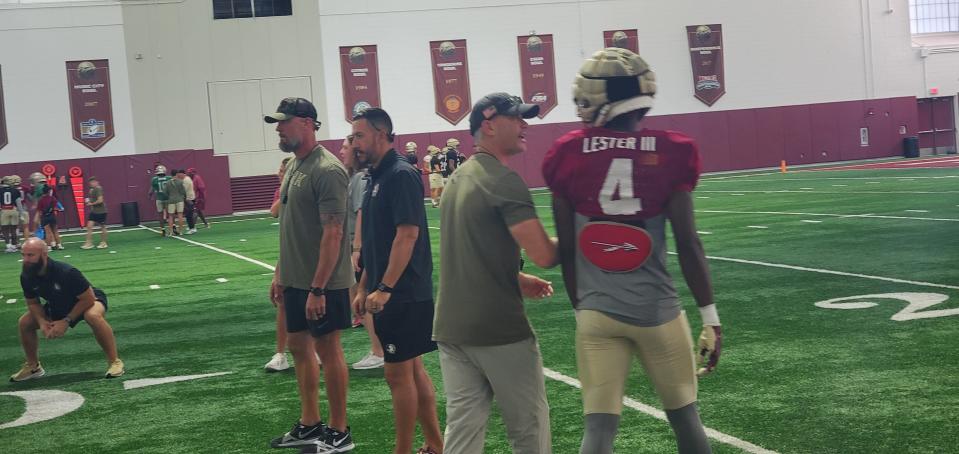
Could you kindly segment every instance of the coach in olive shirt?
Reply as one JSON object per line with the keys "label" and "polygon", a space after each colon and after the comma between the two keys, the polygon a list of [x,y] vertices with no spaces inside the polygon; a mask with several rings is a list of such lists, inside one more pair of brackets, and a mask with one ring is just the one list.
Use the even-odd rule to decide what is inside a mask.
{"label": "coach in olive shirt", "polygon": [[476,153],[453,173],[443,195],[441,209],[441,255],[440,285],[434,322],[434,338],[438,344],[447,402],[446,451],[454,453],[478,454],[483,452],[485,430],[492,399],[496,397],[514,453],[542,454],[551,452],[549,412],[538,344],[525,315],[523,297],[541,298],[553,294],[550,282],[520,272],[520,248],[525,249],[529,258],[540,267],[551,267],[557,264],[556,244],[548,237],[536,214],[529,190],[519,175],[504,164],[509,157],[525,151],[526,118],[534,117],[540,109],[505,93],[495,93],[482,98],[474,107],[470,117],[470,126],[476,146]]}
{"label": "coach in olive shirt", "polygon": [[[263,118],[268,123],[275,123],[280,140],[279,148],[296,156],[287,165],[286,173],[280,189],[280,248],[279,259],[270,293],[273,304],[284,304],[289,348],[293,354],[301,405],[301,416],[289,432],[272,440],[272,447],[297,447],[314,444],[331,444],[344,449],[353,445],[346,421],[346,393],[348,374],[338,331],[351,327],[348,288],[353,284],[348,241],[343,232],[346,215],[348,176],[345,168],[337,158],[316,141],[315,132],[319,127],[315,108],[308,100],[301,98],[285,98],[275,112]],[[314,350],[322,361],[329,409],[329,419],[324,426],[318,407],[319,368]]]}

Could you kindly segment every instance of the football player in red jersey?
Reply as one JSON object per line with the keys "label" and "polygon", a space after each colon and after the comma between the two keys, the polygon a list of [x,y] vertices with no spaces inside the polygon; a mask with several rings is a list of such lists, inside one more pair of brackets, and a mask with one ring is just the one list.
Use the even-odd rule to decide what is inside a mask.
{"label": "football player in red jersey", "polygon": [[665,221],[671,225],[683,275],[699,307],[704,327],[698,352],[704,366],[698,374],[712,372],[719,361],[721,333],[705,255],[695,227],[691,195],[700,175],[699,155],[694,140],[678,132],[638,129],[638,124],[652,106],[656,87],[654,74],[639,56],[621,48],[609,48],[596,52],[582,66],[574,84],[574,99],[585,127],[560,137],[548,152],[542,165],[545,179],[553,194],[553,206],[566,288],[577,315],[577,360],[583,395],[586,426],[580,453],[612,453],[620,418],[625,382],[633,355],[639,358],[661,401],[677,439],[679,453],[711,452],[697,408],[697,373],[689,325],[666,267]]}

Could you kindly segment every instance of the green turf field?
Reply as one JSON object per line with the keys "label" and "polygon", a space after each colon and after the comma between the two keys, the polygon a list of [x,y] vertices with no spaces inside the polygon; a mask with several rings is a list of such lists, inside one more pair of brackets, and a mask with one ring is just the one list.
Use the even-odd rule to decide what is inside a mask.
{"label": "green turf field", "polygon": [[[715,452],[846,453],[956,452],[959,441],[959,351],[959,168],[738,174],[705,176],[696,192],[697,220],[710,262],[725,338],[720,370],[700,382],[700,408]],[[270,269],[278,254],[276,221],[259,215],[218,219],[212,228],[179,241],[137,228],[111,234],[109,250],[80,250],[81,236],[66,236],[67,249],[50,255],[73,264],[109,295],[109,319],[128,373],[118,379],[101,379],[107,364],[85,323],[56,341],[41,340],[41,357],[48,376],[28,383],[0,383],[0,425],[18,419],[26,409],[25,400],[9,392],[57,390],[80,394],[86,401],[77,410],[58,418],[0,430],[0,452],[150,453],[267,452],[270,438],[284,433],[299,414],[293,371],[266,375],[262,368],[274,351],[274,310],[267,298]],[[526,305],[543,352],[552,417],[554,453],[576,453],[582,432],[580,396],[575,384],[574,321],[557,270],[533,270],[553,281],[556,295]],[[358,453],[390,453],[393,428],[389,392],[380,371],[351,372],[348,412]],[[637,366],[627,389],[633,405],[625,410],[616,452],[676,452],[669,425],[641,410],[643,403],[658,408],[657,399]],[[11,375],[23,362],[15,325],[25,309],[19,283],[18,255],[0,255],[0,369]],[[227,375],[126,390],[124,381],[221,372]],[[347,362],[357,361],[368,349],[365,331],[356,328],[343,335]],[[487,437],[487,453],[510,453],[501,421],[493,417]],[[672,256],[671,269],[697,335],[699,317]],[[436,353],[424,358],[436,385],[442,421],[444,401]],[[552,229],[549,194],[535,190],[535,202],[548,229]],[[439,259],[438,210],[427,208],[436,263]],[[894,293],[899,295],[840,301],[845,309],[817,307],[815,303],[839,298]],[[877,305],[852,310],[842,304],[867,301]],[[918,309],[909,302],[932,304]]]}

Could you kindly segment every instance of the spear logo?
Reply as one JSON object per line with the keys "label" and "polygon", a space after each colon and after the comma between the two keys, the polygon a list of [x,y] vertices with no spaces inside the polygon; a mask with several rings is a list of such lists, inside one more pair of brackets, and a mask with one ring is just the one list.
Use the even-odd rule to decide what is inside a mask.
{"label": "spear logo", "polygon": [[624,242],[620,245],[601,242],[591,241],[591,243],[597,245],[604,246],[603,252],[614,252],[619,250],[628,251],[637,251],[638,247],[628,242]]}

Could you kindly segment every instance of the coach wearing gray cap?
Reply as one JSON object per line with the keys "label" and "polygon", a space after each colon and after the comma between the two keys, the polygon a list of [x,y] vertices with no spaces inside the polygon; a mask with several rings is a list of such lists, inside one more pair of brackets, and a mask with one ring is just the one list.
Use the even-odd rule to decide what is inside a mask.
{"label": "coach wearing gray cap", "polygon": [[551,284],[543,279],[520,272],[520,247],[539,267],[554,267],[557,263],[556,243],[548,237],[538,217],[528,188],[519,175],[505,165],[509,157],[526,151],[526,120],[538,114],[539,106],[523,103],[520,98],[503,93],[493,93],[477,101],[470,116],[470,128],[476,148],[475,154],[454,173],[444,191],[441,209],[441,269],[433,332],[438,345],[447,403],[446,452],[461,454],[482,453],[490,404],[495,397],[500,408],[513,453],[540,454],[551,452],[551,434],[541,357],[536,339],[524,312],[523,299],[549,297],[553,291]]}

